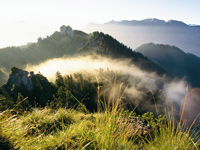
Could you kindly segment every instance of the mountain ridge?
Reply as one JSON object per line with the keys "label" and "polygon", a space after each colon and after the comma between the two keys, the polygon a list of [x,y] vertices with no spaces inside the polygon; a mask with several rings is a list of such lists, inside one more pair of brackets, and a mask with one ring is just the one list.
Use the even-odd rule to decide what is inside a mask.
{"label": "mountain ridge", "polygon": [[113,20],[109,21],[102,24],[100,24],[93,22],[88,23],[87,27],[89,25],[96,25],[96,26],[113,24],[124,25],[130,26],[133,25],[131,26],[138,25],[152,25],[169,26],[174,26],[191,27],[200,27],[200,25],[196,24],[188,24],[182,21],[178,20],[171,19],[167,21],[161,19],[153,18],[146,18],[148,19],[138,20],[119,20],[121,21]]}
{"label": "mountain ridge", "polygon": [[173,45],[180,48],[182,50],[187,53],[191,53],[196,55],[196,56],[200,57],[199,46],[200,48],[200,41],[199,43],[200,35],[200,25],[190,25],[185,23],[181,21],[173,20],[166,21],[157,19],[147,19],[139,21],[135,20],[129,21],[130,20],[115,21],[111,21],[104,24],[96,24],[92,23],[87,25],[83,30],[84,31],[88,33],[95,31],[103,32],[108,34],[112,36],[126,45],[131,48],[134,49],[145,43],[153,43]]}
{"label": "mountain ridge", "polygon": [[168,72],[175,76],[177,76],[181,78],[185,78],[193,85],[191,86],[195,86],[199,87],[200,85],[200,79],[199,81],[200,72],[199,68],[200,64],[200,58],[192,54],[189,54],[184,52],[180,49],[174,46],[159,44],[147,43],[149,44],[144,44],[139,47],[135,49],[135,51],[140,52],[145,56],[162,67]]}
{"label": "mountain ridge", "polygon": [[[152,25],[167,26],[183,26],[181,27],[191,26],[181,21],[175,20],[170,20],[166,21],[154,18],[147,18],[149,19],[139,20],[129,20],[115,21],[113,20],[109,22],[105,23],[106,24],[111,24],[126,25],[133,25],[131,26],[138,25]],[[193,25],[194,28],[194,26],[196,27],[200,27],[199,25]]]}

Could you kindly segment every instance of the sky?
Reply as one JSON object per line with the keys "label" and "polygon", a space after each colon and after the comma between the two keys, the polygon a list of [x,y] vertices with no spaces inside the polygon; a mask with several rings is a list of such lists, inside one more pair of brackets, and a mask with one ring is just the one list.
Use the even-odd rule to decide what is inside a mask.
{"label": "sky", "polygon": [[[161,19],[167,21],[171,19],[179,20],[184,22],[188,24],[196,24],[200,25],[200,0],[0,0],[0,47],[3,47],[4,45],[8,45],[13,42],[15,46],[18,43],[23,44],[23,36],[26,37],[25,39],[29,40],[29,32],[23,33],[22,34],[23,30],[29,30],[30,26],[36,26],[40,33],[34,32],[35,41],[37,36],[41,35],[41,37],[51,33],[63,25],[69,25],[75,29],[81,29],[91,22],[102,24],[109,21],[114,20],[118,21],[123,20],[142,20],[148,18],[156,18]],[[18,40],[14,42],[13,38],[14,39],[18,32],[22,33]],[[26,27],[21,24],[28,24]],[[47,30],[43,31],[44,27]]]}

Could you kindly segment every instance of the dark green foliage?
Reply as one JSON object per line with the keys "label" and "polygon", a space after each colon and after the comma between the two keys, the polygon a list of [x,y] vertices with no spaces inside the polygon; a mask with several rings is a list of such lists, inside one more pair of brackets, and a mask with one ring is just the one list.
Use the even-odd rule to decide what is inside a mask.
{"label": "dark green foliage", "polygon": [[8,93],[4,91],[2,87],[0,87],[0,112],[5,110],[8,109],[13,108],[11,107],[15,104],[14,103],[13,99],[9,97]]}
{"label": "dark green foliage", "polygon": [[48,81],[43,75],[39,74],[36,74],[38,75],[32,77],[33,87],[33,91],[30,93],[32,94],[30,99],[33,101],[31,103],[34,107],[34,103],[38,104],[38,106],[45,107],[49,99],[50,100],[52,96],[52,95],[54,92],[54,86],[49,82]]}
{"label": "dark green foliage", "polygon": [[3,85],[7,79],[7,74],[5,74],[4,70],[1,70],[0,68],[0,78],[1,76],[0,81],[0,85]]}
{"label": "dark green foliage", "polygon": [[18,73],[19,72],[19,68],[15,67],[12,67],[10,73],[10,75],[13,75]]}
{"label": "dark green foliage", "polygon": [[16,110],[20,112],[23,112],[24,110],[28,110],[32,107],[45,107],[48,101],[52,100],[52,96],[56,91],[56,87],[46,79],[43,75],[39,74],[29,73],[15,67],[12,67],[10,77],[7,83],[1,87],[0,92],[1,104],[0,111],[6,110],[8,107]]}
{"label": "dark green foliage", "polygon": [[56,72],[56,75],[55,86],[58,88],[62,86],[64,86],[64,80],[60,72],[58,72],[60,71]]}
{"label": "dark green foliage", "polygon": [[21,83],[20,86],[15,86],[17,85],[13,84],[12,88],[9,92],[8,90],[9,95],[15,100],[16,103],[18,97],[18,93],[20,93],[25,97],[29,96],[30,93],[23,83]]}
{"label": "dark green foliage", "polygon": [[123,44],[118,42],[117,40],[110,36],[101,32],[93,32],[90,37],[90,39],[86,44],[85,46],[80,49],[79,48],[79,53],[94,53],[114,58],[125,58],[130,57],[128,58],[135,57],[136,60],[137,59],[141,58],[146,59],[140,53],[134,52],[129,48],[127,47]]}
{"label": "dark green foliage", "polygon": [[[83,78],[82,74],[75,74],[73,78],[72,75],[70,75],[64,77],[57,71],[56,76],[55,85],[49,82],[44,76],[40,74],[36,74],[32,73],[31,76],[23,76],[23,80],[17,77],[27,72],[20,69],[13,67],[11,71],[13,78],[10,78],[8,83],[3,86],[0,90],[0,101],[1,99],[0,107],[0,111],[6,110],[8,108],[15,108],[19,112],[23,112],[23,110],[28,110],[32,107],[44,107],[48,105],[53,108],[57,108],[57,109],[62,107],[67,108],[76,108],[82,106],[82,104],[91,111],[94,111],[96,107],[96,94],[97,84]],[[32,84],[28,83],[25,85],[23,81],[26,77],[27,79],[31,78]],[[15,82],[16,77],[18,79]],[[17,84],[14,83],[17,82]]]}
{"label": "dark green foliage", "polygon": [[[51,107],[58,108],[63,107],[67,108],[78,107],[80,104],[80,102],[84,104],[88,110],[89,109],[91,111],[95,110],[96,104],[96,90],[97,88],[96,83],[89,82],[88,80],[83,79],[83,78],[82,74],[74,74],[74,77],[71,76],[73,75],[68,75],[64,77],[59,73],[57,72],[56,76],[57,76],[55,83],[55,84],[58,89],[56,93],[56,94],[53,95],[53,100],[50,104]],[[57,86],[60,84],[62,86]]]}
{"label": "dark green foliage", "polygon": [[72,94],[68,92],[70,91],[67,91],[65,87],[61,86],[60,86],[57,91],[57,92],[53,97],[54,101],[53,99],[53,102],[51,102],[51,106],[57,108],[63,108],[63,107],[65,108],[69,108],[73,106],[74,104],[75,106],[76,100],[70,95]]}
{"label": "dark green foliage", "polygon": [[141,116],[141,118],[142,120],[152,126],[154,129],[157,128],[161,127],[161,124],[166,126],[167,124],[167,119],[166,115],[162,116],[160,115],[157,117],[156,118],[152,112],[147,112],[145,113]]}
{"label": "dark green foliage", "polygon": [[89,82],[91,81],[83,79],[82,75],[80,74],[75,74],[75,80],[77,80],[77,85],[75,87],[77,88],[72,91],[72,94],[76,94],[77,95],[77,99],[82,100],[80,101],[87,106],[85,107],[91,111],[94,111],[96,107],[96,100],[97,94],[96,96],[97,87],[97,83]]}
{"label": "dark green foliage", "polygon": [[25,110],[30,110],[31,108],[31,107],[28,100],[26,99],[28,98],[24,98],[24,96],[20,93],[18,93],[16,104],[14,106],[15,110],[20,113],[21,113]]}

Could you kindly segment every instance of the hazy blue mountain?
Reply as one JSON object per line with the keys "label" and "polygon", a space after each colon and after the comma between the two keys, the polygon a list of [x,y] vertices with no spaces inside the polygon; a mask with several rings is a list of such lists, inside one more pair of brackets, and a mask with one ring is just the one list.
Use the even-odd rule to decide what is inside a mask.
{"label": "hazy blue mountain", "polygon": [[180,49],[176,47],[167,45],[157,44],[150,43],[148,44],[144,44],[134,50],[141,53],[145,56],[162,67],[167,71],[173,75],[182,78],[186,78],[192,85],[193,86],[200,86],[200,62],[200,58],[192,54],[189,54],[184,52]]}
{"label": "hazy blue mountain", "polygon": [[197,57],[196,55],[189,53],[186,54],[191,57],[193,59],[199,63],[200,63],[200,57]]}
{"label": "hazy blue mountain", "polygon": [[160,20],[155,18],[151,19],[145,19],[140,21],[136,20],[134,20],[128,21],[130,20],[114,21],[114,20],[104,24],[112,24],[123,25],[138,26],[138,25],[141,26],[150,26],[148,25],[157,26],[177,26],[181,27],[180,26],[184,27],[189,26],[183,22],[175,20],[170,20],[166,22],[164,20]]}
{"label": "hazy blue mountain", "polygon": [[84,31],[89,33],[95,31],[100,31],[109,34],[126,45],[134,49],[141,45],[145,43],[152,43],[150,42],[161,44],[165,44],[174,45],[180,48],[185,52],[193,53],[194,54],[199,57],[200,57],[200,48],[199,50],[200,44],[199,40],[200,38],[200,26],[196,25],[188,25],[183,22],[174,20],[165,21],[157,19],[147,19],[139,21],[135,20],[130,21],[126,20],[120,21],[111,21],[107,23],[103,24],[98,24],[92,23],[87,26],[83,29]]}

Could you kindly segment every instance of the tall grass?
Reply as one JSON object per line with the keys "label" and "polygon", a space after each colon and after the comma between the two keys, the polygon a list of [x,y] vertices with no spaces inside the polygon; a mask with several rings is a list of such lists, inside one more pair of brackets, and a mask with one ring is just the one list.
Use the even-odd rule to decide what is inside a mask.
{"label": "tall grass", "polygon": [[[196,135],[190,135],[191,130],[186,128],[181,122],[177,125],[172,117],[165,117],[158,116],[156,119],[152,113],[147,113],[141,116],[136,116],[134,112],[124,111],[121,105],[121,100],[123,96],[123,92],[119,87],[119,90],[113,89],[110,94],[110,98],[107,102],[98,97],[97,113],[87,113],[87,111],[82,112],[72,109],[64,109],[52,110],[48,108],[44,109],[33,109],[33,111],[23,115],[13,115],[10,109],[0,114],[0,127],[1,146],[16,149],[33,149],[37,150],[48,149],[94,149],[105,150],[125,149],[129,150],[138,149],[157,149],[161,150],[176,149],[191,150],[199,148],[199,141],[195,140]],[[138,118],[151,125],[151,129],[146,135],[138,134],[138,129],[134,126],[131,125],[129,121],[133,115]],[[98,87],[98,92],[99,94],[100,87]],[[120,91],[116,94],[114,91]]]}

